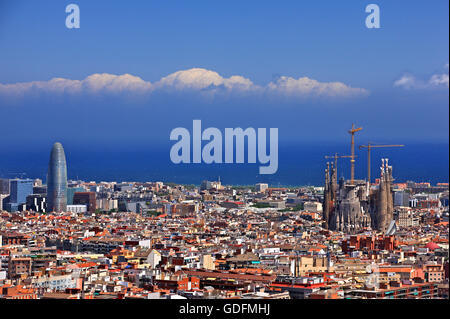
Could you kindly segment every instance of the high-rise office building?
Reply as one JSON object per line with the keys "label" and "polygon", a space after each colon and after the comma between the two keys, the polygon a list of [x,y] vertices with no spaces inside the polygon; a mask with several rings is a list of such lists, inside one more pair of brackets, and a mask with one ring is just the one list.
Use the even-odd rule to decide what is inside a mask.
{"label": "high-rise office building", "polygon": [[0,178],[0,194],[9,194],[10,190],[9,183],[10,183],[9,179]]}
{"label": "high-rise office building", "polygon": [[8,202],[5,208],[11,212],[18,210],[20,204],[26,203],[26,199],[29,195],[33,194],[33,180],[29,179],[11,179],[10,182],[10,194]]}
{"label": "high-rise office building", "polygon": [[66,211],[67,205],[67,173],[66,160],[64,150],[61,144],[58,142],[53,145],[50,156],[47,179],[47,212],[61,212]]}

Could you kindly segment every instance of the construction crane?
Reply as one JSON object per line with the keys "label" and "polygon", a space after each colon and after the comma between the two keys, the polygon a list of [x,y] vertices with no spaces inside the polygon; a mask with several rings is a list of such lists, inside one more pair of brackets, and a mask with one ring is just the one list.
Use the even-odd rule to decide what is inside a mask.
{"label": "construction crane", "polygon": [[363,145],[359,146],[359,149],[363,149],[366,148],[367,150],[367,165],[368,169],[367,178],[370,185],[371,179],[371,149],[374,148],[378,148],[397,147],[404,147],[405,145],[396,144],[392,145],[377,145],[370,143],[366,144],[368,145]]}
{"label": "construction crane", "polygon": [[334,158],[334,165],[336,172],[336,177],[337,175],[337,162],[338,158],[350,158],[353,156],[349,155],[338,155],[338,153],[334,153],[336,154],[332,156],[325,156],[326,159]]}
{"label": "construction crane", "polygon": [[353,123],[352,126],[351,130],[347,131],[351,134],[351,154],[350,158],[351,166],[351,184],[354,184],[354,173],[355,161],[354,142],[354,134],[357,132],[362,130],[362,127],[356,129]]}

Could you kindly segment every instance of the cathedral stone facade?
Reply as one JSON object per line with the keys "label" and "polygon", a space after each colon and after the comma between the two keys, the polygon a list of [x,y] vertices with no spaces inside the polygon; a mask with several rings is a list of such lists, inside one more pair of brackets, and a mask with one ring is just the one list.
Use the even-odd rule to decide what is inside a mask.
{"label": "cathedral stone facade", "polygon": [[393,218],[392,166],[388,166],[388,159],[383,159],[382,162],[380,180],[379,184],[371,187],[368,182],[361,180],[356,180],[352,183],[341,178],[338,183],[335,168],[332,164],[327,163],[327,167],[325,171],[325,181],[323,205],[323,226],[328,229],[342,232],[350,234],[355,234],[365,230],[374,229],[385,233]]}

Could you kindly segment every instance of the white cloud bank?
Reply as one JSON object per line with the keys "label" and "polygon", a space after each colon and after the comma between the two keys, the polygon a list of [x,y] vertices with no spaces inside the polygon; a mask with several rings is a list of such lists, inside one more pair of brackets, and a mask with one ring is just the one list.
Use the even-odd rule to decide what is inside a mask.
{"label": "white cloud bank", "polygon": [[360,88],[353,88],[341,82],[321,82],[305,77],[296,79],[291,77],[283,76],[265,86],[255,85],[250,79],[237,75],[226,78],[213,71],[200,68],[194,68],[187,70],[177,71],[153,83],[144,80],[139,77],[128,74],[120,75],[114,75],[105,73],[91,75],[82,80],[75,80],[60,78],[54,78],[48,81],[39,81],[10,84],[0,84],[0,96],[21,97],[43,93],[58,94],[81,94],[85,93],[92,94],[115,94],[126,93],[139,95],[161,91],[198,92],[220,93],[230,94],[235,93],[264,94],[274,94],[292,97],[308,97],[315,98],[320,97],[343,98],[363,96],[368,95],[368,91]]}
{"label": "white cloud bank", "polygon": [[126,91],[143,92],[147,91],[151,89],[151,84],[138,77],[127,74],[121,75],[104,74],[94,74],[87,77],[83,80],[73,80],[61,78],[54,78],[48,81],[40,81],[26,82],[11,84],[0,84],[0,94],[11,95],[24,95],[28,93],[69,93],[76,94],[85,92],[89,93],[110,92],[122,92]]}
{"label": "white cloud bank", "polygon": [[295,96],[338,97],[351,97],[368,95],[369,92],[365,89],[357,88],[353,88],[341,82],[328,82],[323,83],[316,80],[305,77],[296,79],[291,77],[282,76],[274,82],[270,82],[267,87],[269,91],[276,92],[280,94]]}
{"label": "white cloud bank", "polygon": [[448,62],[445,66],[447,73],[435,74],[430,77],[428,81],[423,80],[416,77],[414,75],[408,74],[403,75],[402,77],[394,82],[394,87],[400,87],[406,89],[419,89],[442,88],[449,88],[449,76],[448,72],[449,66]]}
{"label": "white cloud bank", "polygon": [[253,89],[255,86],[252,81],[244,77],[235,75],[229,78],[225,78],[221,76],[216,72],[200,68],[193,68],[193,69],[178,71],[167,76],[155,83],[155,88],[172,88],[178,90],[199,90],[210,89],[216,87],[222,87],[228,90],[240,90],[245,91]]}

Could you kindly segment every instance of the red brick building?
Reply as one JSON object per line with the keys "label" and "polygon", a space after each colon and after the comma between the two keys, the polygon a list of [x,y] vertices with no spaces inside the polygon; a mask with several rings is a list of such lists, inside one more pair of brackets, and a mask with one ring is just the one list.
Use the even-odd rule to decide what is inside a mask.
{"label": "red brick building", "polygon": [[348,253],[355,250],[365,250],[369,251],[380,250],[386,250],[391,251],[397,248],[397,242],[394,236],[380,236],[376,237],[374,236],[370,236],[352,235],[349,239],[342,241],[342,249],[344,253]]}

